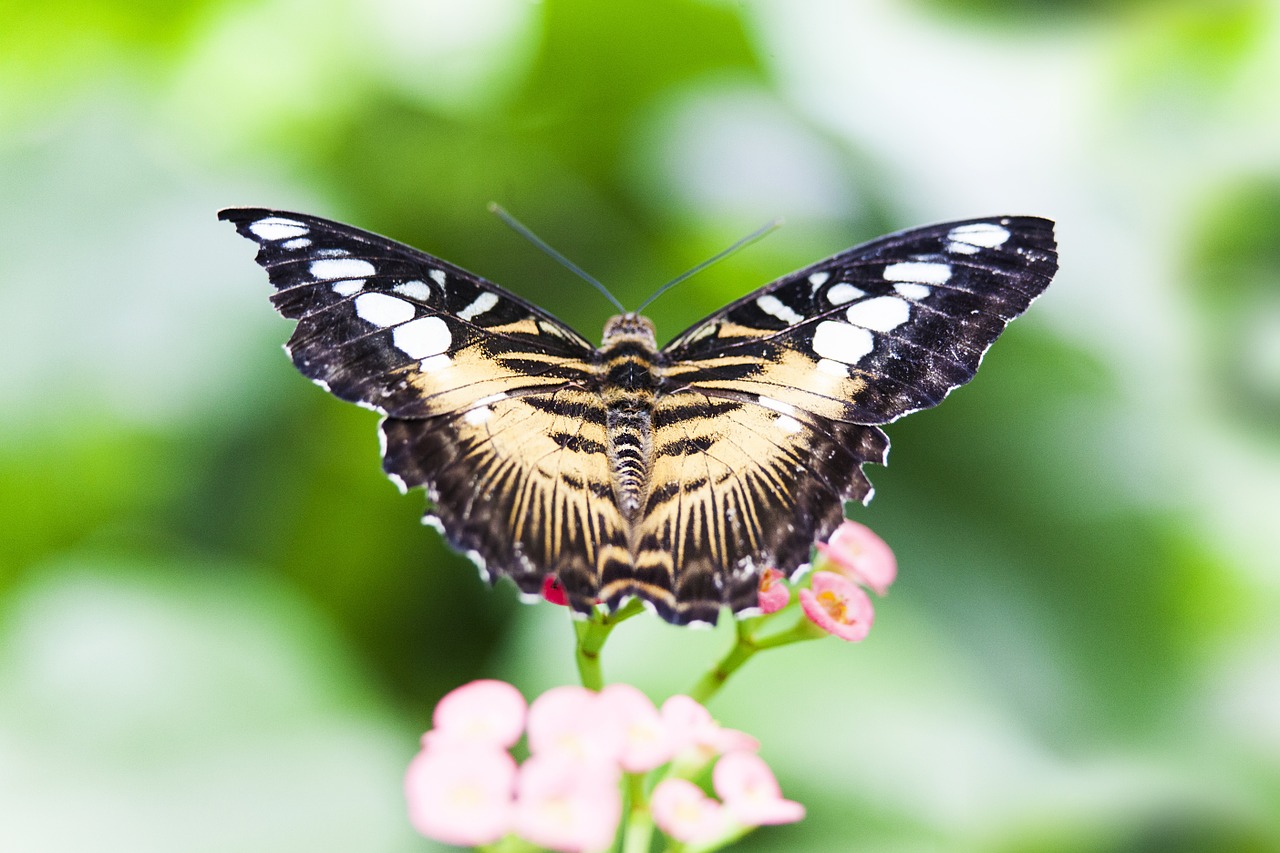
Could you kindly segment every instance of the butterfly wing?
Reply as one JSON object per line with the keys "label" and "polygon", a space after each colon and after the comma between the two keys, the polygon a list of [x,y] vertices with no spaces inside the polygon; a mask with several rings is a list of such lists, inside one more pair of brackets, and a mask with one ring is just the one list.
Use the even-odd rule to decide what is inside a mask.
{"label": "butterfly wing", "polygon": [[[655,482],[641,539],[642,559],[661,560],[664,543],[674,542],[673,570],[688,611],[703,619],[723,602],[737,611],[754,606],[757,572],[768,565],[791,573],[808,562],[810,543],[829,534],[842,519],[842,501],[869,499],[872,490],[860,467],[867,462],[884,463],[889,441],[876,426],[939,402],[953,389],[971,379],[988,347],[1049,283],[1058,265],[1051,221],[1029,217],[1002,217],[942,224],[893,234],[847,251],[777,281],[737,301],[685,331],[663,349],[664,374],[655,416]],[[716,414],[700,421],[701,408]]]}
{"label": "butterfly wing", "polygon": [[427,520],[439,526],[451,545],[472,557],[491,576],[510,575],[525,593],[537,592],[545,575],[556,572],[576,608],[589,610],[596,595],[601,566],[627,544],[613,492],[605,453],[588,451],[605,446],[604,414],[589,342],[550,315],[473,274],[410,247],[355,228],[308,215],[252,208],[222,210],[219,215],[260,246],[256,260],[269,272],[276,310],[298,324],[286,347],[299,371],[337,396],[383,413],[384,470],[403,487],[425,486],[433,505]]}

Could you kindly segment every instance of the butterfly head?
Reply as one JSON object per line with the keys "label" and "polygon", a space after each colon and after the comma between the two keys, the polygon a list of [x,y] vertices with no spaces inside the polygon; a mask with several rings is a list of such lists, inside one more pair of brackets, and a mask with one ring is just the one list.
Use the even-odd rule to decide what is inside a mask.
{"label": "butterfly head", "polygon": [[611,317],[605,324],[603,335],[602,349],[607,349],[623,342],[636,342],[651,350],[656,349],[655,328],[649,319],[637,313],[627,313]]}

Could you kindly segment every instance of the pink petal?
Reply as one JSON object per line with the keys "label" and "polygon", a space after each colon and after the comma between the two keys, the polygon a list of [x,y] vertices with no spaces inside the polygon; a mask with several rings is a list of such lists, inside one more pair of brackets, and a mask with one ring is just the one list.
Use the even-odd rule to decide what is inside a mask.
{"label": "pink petal", "polygon": [[593,761],[616,762],[624,749],[624,729],[597,693],[582,687],[564,686],[550,689],[534,701],[528,715],[528,742],[531,754],[556,753],[582,762]]}
{"label": "pink petal", "polygon": [[882,595],[895,580],[897,572],[896,558],[889,546],[876,534],[864,525],[846,520],[835,532],[826,543],[818,543],[816,547],[825,559],[826,568],[836,571]]}
{"label": "pink petal", "polygon": [[728,751],[744,750],[755,751],[759,745],[753,737],[740,731],[720,727],[706,708],[689,696],[675,695],[665,701],[661,710],[661,715],[671,740],[672,755],[693,763],[705,763],[715,756]]}
{"label": "pink petal", "polygon": [[771,614],[783,609],[789,603],[791,596],[790,591],[785,583],[783,574],[776,569],[768,568],[763,571],[761,575],[758,594],[758,604],[763,614]]}
{"label": "pink petal", "polygon": [[712,747],[716,754],[722,755],[727,753],[740,751],[755,752],[759,750],[759,741],[752,736],[739,730],[720,727],[708,741],[708,745]]}
{"label": "pink petal", "polygon": [[622,812],[620,775],[614,766],[600,762],[583,763],[555,754],[531,756],[521,767],[517,787],[515,830],[523,839],[548,849],[568,853],[588,853],[607,849],[613,844]]}
{"label": "pink petal", "polygon": [[607,717],[616,721],[621,728],[623,744],[619,761],[625,771],[635,773],[647,772],[670,761],[673,753],[672,739],[656,708],[646,695],[634,687],[624,684],[615,684],[605,687],[600,694],[600,703]]}
{"label": "pink petal", "polygon": [[442,698],[433,712],[434,730],[424,737],[424,745],[439,739],[459,740],[505,748],[512,746],[519,740],[524,726],[526,711],[526,701],[515,687],[502,681],[490,680],[478,680],[455,689]]}
{"label": "pink petal", "polygon": [[694,844],[712,841],[720,836],[728,829],[729,823],[727,814],[721,804],[710,798],[696,785],[688,780],[677,778],[668,778],[658,784],[651,795],[650,808],[655,824],[674,840],[687,844]]}
{"label": "pink petal", "polygon": [[805,811],[802,805],[782,798],[776,778],[762,758],[750,752],[734,752],[721,757],[713,772],[713,786],[724,802],[725,808],[736,821],[747,826],[769,825],[794,822],[804,818]]}
{"label": "pink petal", "polygon": [[503,750],[482,746],[453,744],[442,748],[421,751],[411,762],[405,776],[405,790],[410,820],[417,831],[430,838],[452,845],[471,846],[495,843],[509,832],[514,814],[513,796],[517,770],[515,761]]}
{"label": "pink petal", "polygon": [[717,753],[710,743],[718,736],[719,728],[705,707],[689,696],[681,695],[673,695],[662,704],[661,715],[668,732],[673,752],[676,755],[704,752],[707,760]]}
{"label": "pink petal", "polygon": [[874,609],[869,597],[858,585],[841,575],[831,572],[822,571],[813,574],[811,588],[799,590],[799,596],[804,613],[812,622],[827,632],[847,641],[858,642],[865,638],[871,627],[874,617]]}

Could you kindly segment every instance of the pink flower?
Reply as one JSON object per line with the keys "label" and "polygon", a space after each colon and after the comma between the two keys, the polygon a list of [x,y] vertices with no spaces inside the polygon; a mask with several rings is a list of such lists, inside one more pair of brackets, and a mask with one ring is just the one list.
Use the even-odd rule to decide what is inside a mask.
{"label": "pink flower", "polygon": [[622,737],[622,748],[619,761],[623,769],[631,773],[643,773],[658,767],[670,760],[673,752],[672,739],[662,718],[650,699],[637,688],[624,684],[613,684],[604,688],[599,695],[599,703],[608,719],[614,720],[620,726]]}
{"label": "pink flower", "polygon": [[518,741],[524,728],[526,705],[524,698],[514,686],[498,680],[478,680],[457,688],[445,695],[433,711],[434,730],[423,736],[424,747],[442,739],[506,748],[510,747]]}
{"label": "pink flower", "polygon": [[821,571],[813,575],[811,588],[799,590],[799,595],[804,613],[818,627],[846,641],[857,642],[865,638],[873,622],[874,612],[870,599],[862,589],[844,576],[831,572]]}
{"label": "pink flower", "polygon": [[813,575],[811,588],[799,590],[799,595],[804,613],[818,627],[846,641],[857,642],[865,638],[871,627],[874,617],[874,610],[870,599],[862,589],[844,576],[832,572],[820,571]]}
{"label": "pink flower", "polygon": [[555,575],[548,575],[544,577],[541,592],[542,597],[547,601],[553,604],[564,606],[568,606],[568,599],[564,587]]}
{"label": "pink flower", "polygon": [[783,573],[776,569],[768,568],[761,573],[758,595],[758,604],[763,614],[771,614],[783,609],[789,603],[791,595],[785,583]]}
{"label": "pink flower", "polygon": [[801,804],[782,798],[780,788],[773,773],[760,756],[747,752],[734,752],[721,757],[713,772],[713,786],[724,802],[725,809],[737,822],[746,826],[772,825],[795,822],[805,817],[805,809]]}
{"label": "pink flower", "polygon": [[418,832],[437,841],[460,846],[473,846],[494,843],[508,833],[514,816],[513,795],[517,773],[516,762],[504,750],[479,745],[443,743],[418,753],[410,764],[405,776],[405,790],[410,821]]}
{"label": "pink flower", "polygon": [[693,763],[703,763],[720,754],[738,750],[755,751],[759,745],[755,739],[743,732],[719,727],[707,709],[689,696],[676,695],[667,699],[662,706],[661,715],[671,739],[672,754],[678,758]]}
{"label": "pink flower", "polygon": [[599,694],[582,687],[565,686],[549,689],[534,701],[528,714],[528,746],[533,755],[553,753],[581,762],[616,762],[624,750],[624,730]]}
{"label": "pink flower", "polygon": [[852,580],[864,585],[883,596],[896,577],[897,569],[896,559],[891,549],[883,540],[866,526],[847,520],[834,532],[827,543],[818,543],[816,547],[822,556],[823,567],[840,573]]}
{"label": "pink flower", "polygon": [[545,848],[566,853],[587,853],[606,849],[612,845],[621,816],[622,802],[619,773],[614,766],[600,761],[582,763],[560,754],[544,754],[531,756],[520,769],[517,791],[515,830],[524,839]]}
{"label": "pink flower", "polygon": [[686,844],[697,844],[711,841],[722,835],[729,827],[728,815],[720,803],[709,797],[696,785],[688,780],[677,778],[668,778],[658,784],[651,795],[650,809],[655,824],[674,840]]}

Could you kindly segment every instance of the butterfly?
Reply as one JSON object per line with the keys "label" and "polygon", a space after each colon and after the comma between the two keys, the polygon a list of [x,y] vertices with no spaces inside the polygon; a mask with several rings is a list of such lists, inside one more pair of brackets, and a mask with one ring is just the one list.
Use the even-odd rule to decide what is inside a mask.
{"label": "butterfly", "polygon": [[299,371],[336,396],[381,413],[382,467],[401,489],[425,487],[430,504],[425,518],[490,581],[509,576],[524,594],[535,597],[549,578],[559,582],[574,610],[585,613],[638,596],[671,624],[714,623],[723,606],[740,616],[755,612],[760,573],[771,566],[792,577],[809,563],[812,545],[842,523],[845,501],[869,501],[873,490],[861,466],[885,463],[890,441],[879,426],[932,405],[972,378],[987,348],[1050,282],[1058,266],[1052,222],[1037,217],[1007,216],[952,222],[899,232],[853,248],[779,279],[708,316],[659,349],[651,321],[635,312],[609,318],[599,348],[550,314],[470,272],[390,239],[308,214],[234,207],[218,214],[259,247],[256,261],[268,271],[276,310],[298,323],[286,347]]}

